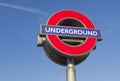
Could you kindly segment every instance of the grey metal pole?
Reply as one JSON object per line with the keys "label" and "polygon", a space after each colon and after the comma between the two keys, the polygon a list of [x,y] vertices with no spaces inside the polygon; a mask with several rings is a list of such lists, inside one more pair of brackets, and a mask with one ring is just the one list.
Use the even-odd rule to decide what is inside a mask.
{"label": "grey metal pole", "polygon": [[67,60],[67,64],[66,77],[66,81],[76,81],[76,72],[74,66],[74,58],[68,57]]}

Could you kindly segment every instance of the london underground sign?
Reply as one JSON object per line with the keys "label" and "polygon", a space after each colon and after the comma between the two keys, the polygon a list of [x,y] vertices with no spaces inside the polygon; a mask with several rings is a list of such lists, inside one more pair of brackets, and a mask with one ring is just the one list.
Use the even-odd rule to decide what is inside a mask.
{"label": "london underground sign", "polygon": [[75,61],[75,65],[80,63],[87,58],[87,57],[91,51],[91,50],[95,49],[96,45],[96,42],[101,40],[102,39],[101,32],[100,30],[96,29],[93,23],[84,15],[79,12],[71,10],[63,10],[61,11],[54,13],[56,14],[51,15],[46,24],[47,25],[41,25],[40,28],[40,34],[39,36],[42,40],[43,42],[43,38],[46,39],[42,44],[46,52],[47,56],[55,62],[61,65],[67,65],[67,57],[71,57],[75,58],[74,61]]}
{"label": "london underground sign", "polygon": [[[49,41],[52,45],[53,46],[58,50],[61,52],[63,52],[63,54],[73,56],[77,56],[85,54],[89,52],[94,48],[97,41],[97,38],[93,38],[87,37],[85,42],[83,44],[75,46],[68,45],[63,42],[59,39],[57,35],[47,35],[47,37],[49,40]],[[80,22],[84,25],[86,29],[95,29],[94,25],[93,24],[87,17],[82,14],[78,12],[69,10],[64,10],[66,11],[62,11],[58,12],[51,16],[47,23],[47,25],[55,25],[57,26],[59,22],[65,19],[70,18],[71,18]]]}

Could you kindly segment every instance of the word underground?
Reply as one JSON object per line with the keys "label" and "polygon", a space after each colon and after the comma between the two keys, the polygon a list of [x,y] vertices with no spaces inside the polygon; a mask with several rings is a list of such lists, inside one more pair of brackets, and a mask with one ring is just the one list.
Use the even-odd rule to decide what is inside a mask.
{"label": "word underground", "polygon": [[85,29],[78,27],[70,27],[56,26],[48,26],[42,25],[41,28],[42,32],[40,33],[45,34],[53,34],[67,36],[75,36],[79,37],[77,36],[88,37],[93,37],[98,38],[100,33],[100,31],[98,30],[89,29]]}

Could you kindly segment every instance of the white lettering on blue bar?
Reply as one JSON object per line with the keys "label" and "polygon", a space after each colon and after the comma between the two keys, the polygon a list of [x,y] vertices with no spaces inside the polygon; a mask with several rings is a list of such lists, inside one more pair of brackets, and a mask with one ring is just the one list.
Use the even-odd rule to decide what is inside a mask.
{"label": "white lettering on blue bar", "polygon": [[81,37],[90,37],[97,38],[101,38],[101,34],[100,30],[91,29],[87,29],[78,27],[73,27],[59,26],[51,26],[41,25],[41,34],[51,34],[65,36],[70,36],[74,37],[72,36]]}

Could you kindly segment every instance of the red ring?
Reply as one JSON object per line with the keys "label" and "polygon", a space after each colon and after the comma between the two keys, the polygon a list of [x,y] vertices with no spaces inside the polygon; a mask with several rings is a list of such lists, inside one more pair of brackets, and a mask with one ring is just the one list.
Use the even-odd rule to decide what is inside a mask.
{"label": "red ring", "polygon": [[[97,39],[95,38],[87,38],[85,42],[83,44],[75,46],[71,46],[66,44],[59,39],[57,35],[47,35],[47,39],[48,39],[50,44],[57,50],[60,52],[65,55],[72,56],[78,56],[83,55],[91,51],[94,47],[96,43]],[[87,17],[80,13],[75,11],[69,10],[64,10],[59,12],[58,12],[52,15],[49,19],[47,23],[49,25],[57,25],[58,23],[59,22],[63,19],[69,18],[73,18],[79,21],[87,28],[95,29],[94,25],[92,23]]]}

